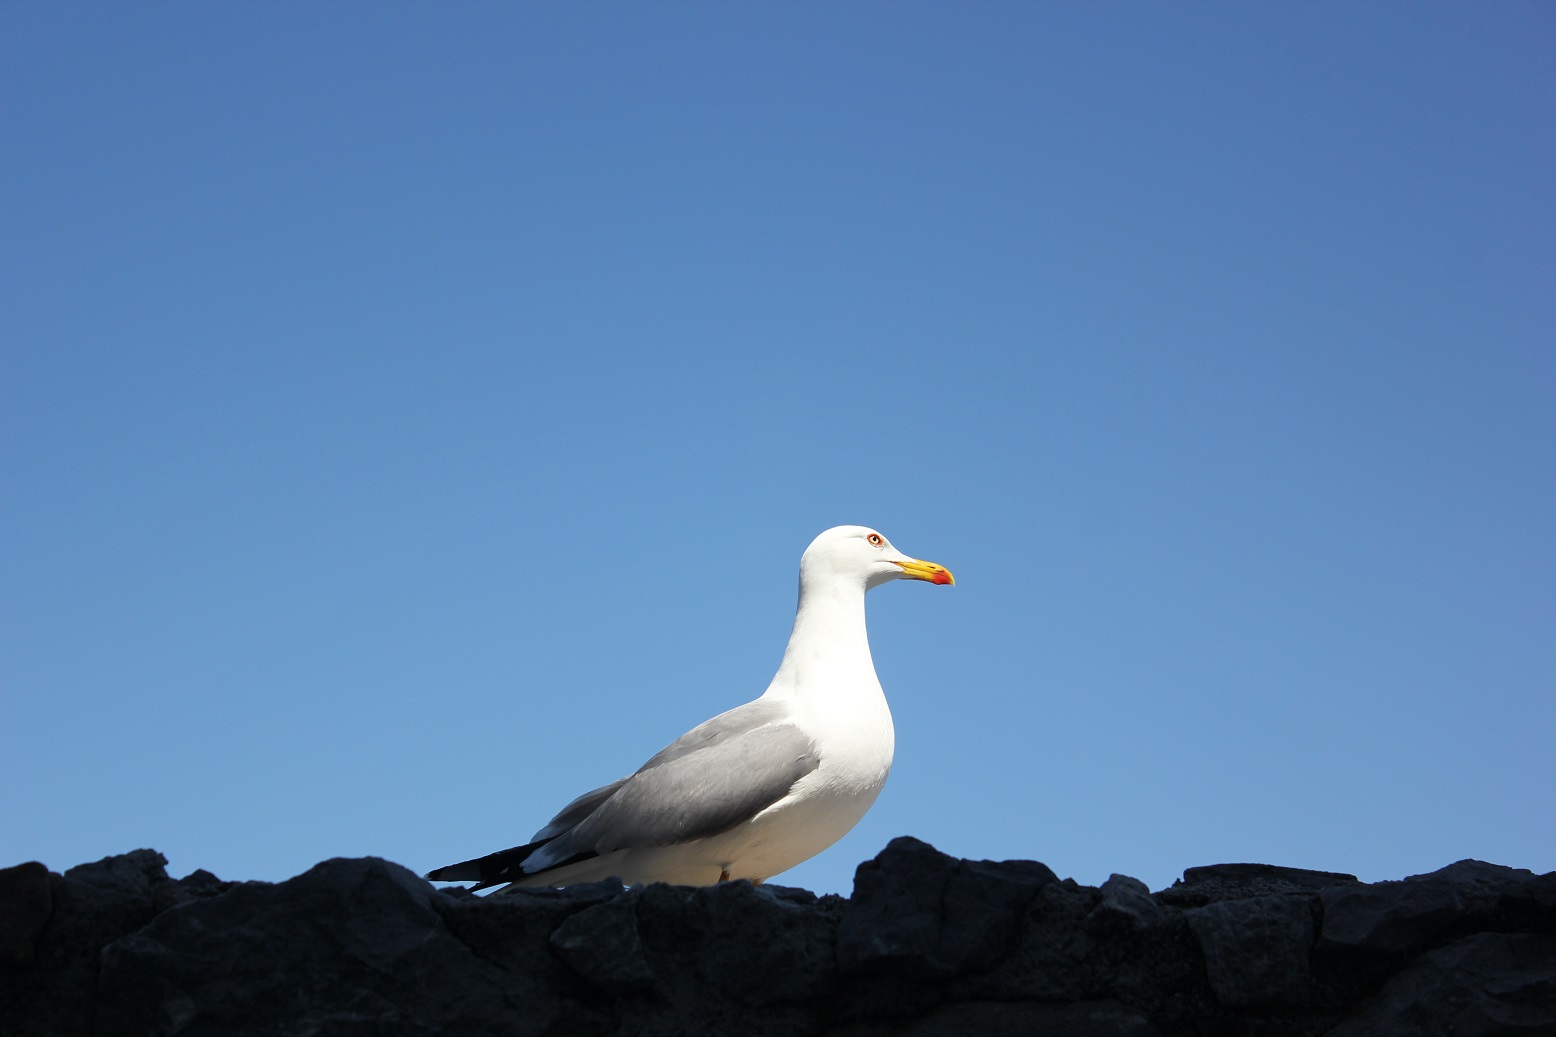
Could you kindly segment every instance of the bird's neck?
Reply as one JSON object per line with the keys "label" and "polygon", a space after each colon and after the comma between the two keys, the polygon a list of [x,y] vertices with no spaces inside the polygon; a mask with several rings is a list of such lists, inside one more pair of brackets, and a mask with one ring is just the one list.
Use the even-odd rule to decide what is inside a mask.
{"label": "bird's neck", "polygon": [[865,616],[865,586],[829,582],[820,586],[802,586],[793,628],[782,662],[768,691],[769,695],[831,694],[840,685],[859,684],[879,689],[868,643]]}

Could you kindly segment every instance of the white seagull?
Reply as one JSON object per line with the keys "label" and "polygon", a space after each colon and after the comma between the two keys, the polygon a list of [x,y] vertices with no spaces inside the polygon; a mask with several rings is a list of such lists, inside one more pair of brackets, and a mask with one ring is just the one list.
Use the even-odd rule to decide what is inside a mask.
{"label": "white seagull", "polygon": [[818,535],[801,557],[798,604],[792,632],[776,675],[762,696],[702,723],[658,753],[633,774],[577,797],[525,845],[431,871],[428,880],[474,882],[473,890],[507,883],[509,888],[562,886],[614,877],[631,886],[655,882],[702,886],[744,877],[759,883],[818,854],[851,830],[877,798],[893,761],[894,735],[891,715],[871,659],[865,623],[865,592],[900,577],[954,585],[953,576],[944,566],[906,556],[873,528],[840,525]]}

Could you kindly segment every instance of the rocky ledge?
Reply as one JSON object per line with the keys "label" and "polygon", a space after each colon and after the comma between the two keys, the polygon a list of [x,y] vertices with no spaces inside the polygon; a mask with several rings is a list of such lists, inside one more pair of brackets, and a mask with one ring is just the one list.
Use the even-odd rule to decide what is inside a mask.
{"label": "rocky ledge", "polygon": [[1400,881],[1363,884],[1351,876],[1259,864],[1191,868],[1175,886],[1153,894],[1137,880],[1116,874],[1098,889],[1059,879],[1041,863],[962,861],[905,837],[859,868],[850,899],[740,882],[702,889],[658,885],[627,890],[610,883],[487,898],[437,889],[397,864],[371,858],[329,860],[282,884],[222,881],[205,871],[170,880],[161,854],[146,849],[53,874],[35,862],[0,871],[0,1035],[468,1034],[539,1035],[1027,1035],[1166,1037],[1556,1034],[1556,877],[1469,860]]}

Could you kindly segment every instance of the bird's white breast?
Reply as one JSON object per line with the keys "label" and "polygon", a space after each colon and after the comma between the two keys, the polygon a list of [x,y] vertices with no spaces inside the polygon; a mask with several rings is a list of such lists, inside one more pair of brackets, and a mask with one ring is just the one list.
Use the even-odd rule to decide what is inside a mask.
{"label": "bird's white breast", "polygon": [[872,672],[867,683],[853,681],[848,688],[811,688],[794,698],[795,720],[810,735],[819,758],[818,767],[798,781],[788,795],[753,818],[739,838],[740,846],[731,845],[730,874],[735,877],[762,879],[781,872],[820,853],[847,834],[867,812],[879,794],[889,774],[894,752],[894,731],[889,706]]}

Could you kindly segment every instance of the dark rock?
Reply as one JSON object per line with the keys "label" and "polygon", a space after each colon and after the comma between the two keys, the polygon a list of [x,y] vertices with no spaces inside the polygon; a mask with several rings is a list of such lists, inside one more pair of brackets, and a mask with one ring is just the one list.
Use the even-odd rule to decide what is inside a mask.
{"label": "dark rock", "polygon": [[1029,861],[996,862],[956,860],[915,839],[898,837],[876,859],[861,864],[856,873],[854,893],[845,912],[838,936],[838,963],[844,973],[892,974],[907,980],[943,979],[965,971],[985,970],[996,964],[1019,929],[1022,913],[1040,889],[1058,880],[1047,866]]}
{"label": "dark rock", "polygon": [[132,1034],[344,1033],[348,1032],[540,1034],[560,1023],[560,997],[542,978],[503,970],[453,938],[433,904],[432,887],[405,869],[384,861],[336,859],[280,885],[247,884],[162,914],[139,932],[116,941],[104,949],[100,994],[105,1009],[98,1032]]}
{"label": "dark rock", "polygon": [[1111,996],[1145,1010],[1159,1025],[1185,1027],[1192,1021],[1215,1016],[1221,1009],[1209,985],[1203,954],[1183,912],[1168,909],[1163,919],[1138,932],[1109,935],[1102,944],[1110,970],[1104,990]]}
{"label": "dark rock", "polygon": [[1017,938],[1001,961],[988,986],[969,985],[967,995],[1045,1001],[1075,1001],[1106,998],[1113,965],[1100,954],[1095,933],[1086,923],[1101,901],[1101,892],[1066,881],[1044,885],[1027,905]]}
{"label": "dark rock", "polygon": [[1550,931],[1556,928],[1556,871],[1545,875],[1535,876],[1503,895],[1501,905],[1507,916],[1508,928],[1524,931]]}
{"label": "dark rock", "polygon": [[1188,923],[1203,952],[1210,985],[1222,1003],[1231,1007],[1302,1003],[1309,997],[1311,984],[1309,954],[1315,941],[1315,925],[1308,897],[1279,895],[1216,902],[1187,912]]}
{"label": "dark rock", "polygon": [[1148,887],[1137,879],[1114,873],[1101,887],[1101,900],[1093,910],[1092,919],[1094,926],[1103,930],[1140,930],[1161,922],[1166,912],[1151,896]]}
{"label": "dark rock", "polygon": [[1210,990],[1200,949],[1181,911],[1152,903],[1149,908],[1135,901],[1143,886],[1121,875],[1099,890],[1066,881],[1045,886],[1028,906],[1020,934],[991,975],[954,981],[949,988],[952,999],[1032,1000],[1050,1002],[1100,1002],[1112,999],[1127,1003],[1162,1024],[1185,1028],[1221,1009]]}
{"label": "dark rock", "polygon": [[1180,907],[1195,907],[1222,900],[1322,890],[1331,886],[1356,884],[1360,881],[1353,875],[1261,864],[1239,863],[1186,868],[1183,878],[1156,896],[1161,902]]}
{"label": "dark rock", "polygon": [[1464,902],[1455,886],[1444,880],[1422,881],[1417,880],[1329,888],[1321,892],[1323,919],[1319,946],[1324,949],[1345,948],[1385,954],[1408,954],[1423,948],[1453,925],[1464,911]]}
{"label": "dark rock", "polygon": [[185,894],[197,896],[209,894],[222,891],[230,887],[231,883],[225,883],[212,873],[204,869],[198,869],[178,881]]}
{"label": "dark rock", "polygon": [[1550,877],[1474,860],[1462,860],[1437,871],[1401,880],[1327,889],[1321,893],[1324,915],[1319,948],[1325,951],[1356,951],[1371,954],[1409,956],[1470,931],[1488,929],[1533,930],[1550,925],[1555,891]]}
{"label": "dark rock", "polygon": [[151,897],[158,901],[158,909],[164,909],[178,899],[166,870],[167,859],[160,853],[149,849],[138,849],[126,854],[107,857],[95,862],[79,865],[66,871],[63,875],[67,880],[107,892],[125,894],[136,897]]}
{"label": "dark rock", "polygon": [[202,871],[173,882],[156,852],[138,851],[53,875],[34,865],[0,871],[0,947],[0,1037],[261,1034],[510,1034],[785,1037],[983,1034],[1162,1035],[1169,1037],[1306,1037],[1411,1034],[1556,1034],[1556,878],[1469,860],[1402,881],[1364,885],[1342,875],[1248,865],[1192,869],[1178,886],[1153,896],[1136,880],[1115,874],[1099,890],[1057,878],[1040,863],[960,861],[906,838],[860,868],[852,900],[739,881],[702,889],[658,885],[626,891],[616,882],[479,897],[460,890],[439,891],[397,865],[373,859],[328,861],[283,884],[228,882]]}
{"label": "dark rock", "polygon": [[1516,869],[1472,859],[1464,859],[1433,872],[1407,877],[1405,882],[1437,881],[1449,883],[1469,893],[1481,893],[1496,896],[1535,877],[1534,873],[1525,869]]}
{"label": "dark rock", "polygon": [[1431,873],[1407,878],[1406,883],[1446,886],[1455,890],[1459,898],[1462,921],[1474,926],[1499,927],[1500,917],[1511,901],[1517,901],[1538,879],[1531,871],[1511,868],[1467,858]]}
{"label": "dark rock", "polygon": [[907,1016],[919,1013],[941,1000],[945,980],[996,967],[1020,931],[1025,908],[1040,891],[1058,882],[1048,867],[1034,862],[976,862],[950,858],[917,839],[898,838],[873,860],[862,863],[856,871],[854,894],[847,903],[838,932],[837,959],[841,973],[848,981],[843,1001],[845,1016]]}
{"label": "dark rock", "polygon": [[1338,884],[1354,884],[1359,881],[1355,875],[1256,863],[1235,863],[1186,868],[1182,884],[1186,886],[1201,886],[1212,883],[1247,884],[1256,892],[1262,892],[1268,887],[1273,887],[1272,892],[1286,892],[1298,889],[1319,890]]}
{"label": "dark rock", "polygon": [[1548,1037],[1556,1032],[1556,935],[1480,933],[1428,953],[1390,980],[1379,994],[1359,1012],[1330,1031],[1329,1037],[1497,1037]]}
{"label": "dark rock", "polygon": [[594,986],[607,994],[618,995],[646,990],[652,987],[655,975],[646,960],[638,931],[635,895],[625,894],[587,908],[569,916],[550,934],[549,945],[571,968]]}
{"label": "dark rock", "polygon": [[558,979],[572,974],[559,960],[548,943],[553,932],[569,916],[622,895],[623,887],[615,882],[583,884],[563,890],[525,889],[482,897],[455,890],[438,891],[431,902],[451,934],[477,956],[505,970]]}
{"label": "dark rock", "polygon": [[53,900],[49,872],[43,864],[35,861],[0,870],[0,964],[20,966],[30,964],[36,956],[38,940],[53,910]]}
{"label": "dark rock", "polygon": [[176,886],[165,873],[166,858],[154,851],[144,849],[71,868],[62,876],[49,874],[52,911],[37,941],[34,958],[27,970],[0,972],[0,1004],[5,1007],[4,1025],[0,1032],[7,1036],[32,1034],[51,1035],[91,1033],[99,1010],[96,997],[100,952],[109,943],[140,928],[179,899]]}
{"label": "dark rock", "polygon": [[837,911],[806,891],[770,886],[757,887],[742,881],[695,889],[654,884],[643,890],[636,910],[649,965],[661,981],[655,990],[674,1003],[685,1004],[709,987],[740,1005],[766,1009],[828,995],[837,982],[836,943]]}
{"label": "dark rock", "polygon": [[1065,1004],[1014,1002],[971,1001],[943,1006],[912,1022],[856,1024],[826,1032],[828,1037],[1020,1037],[1159,1037],[1161,1032],[1140,1012],[1118,1002],[1100,1001]]}

